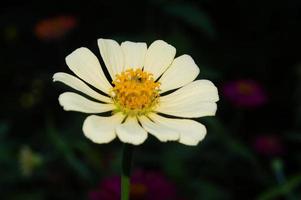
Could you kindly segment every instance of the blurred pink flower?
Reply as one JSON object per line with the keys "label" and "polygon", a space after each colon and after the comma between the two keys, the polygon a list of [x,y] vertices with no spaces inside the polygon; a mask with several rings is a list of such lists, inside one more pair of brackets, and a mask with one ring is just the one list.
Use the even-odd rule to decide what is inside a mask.
{"label": "blurred pink flower", "polygon": [[[158,172],[137,170],[132,174],[131,178],[131,182],[130,199],[133,200],[173,200],[177,199],[175,186],[162,174]],[[120,200],[120,177],[114,176],[103,180],[100,184],[96,189],[89,192],[89,200]]]}
{"label": "blurred pink flower", "polygon": [[255,107],[263,105],[267,100],[267,95],[266,93],[260,84],[254,80],[238,80],[234,81],[231,81],[223,85],[223,92],[224,96],[237,106],[242,107]]}
{"label": "blurred pink flower", "polygon": [[282,142],[280,138],[275,135],[261,135],[263,136],[258,136],[255,140],[253,145],[255,150],[259,153],[266,156],[274,156],[282,154],[284,151],[284,147]]}
{"label": "blurred pink flower", "polygon": [[34,32],[37,37],[42,40],[53,40],[58,39],[62,37],[73,29],[75,28],[78,23],[77,19],[73,16],[67,16],[61,15],[63,16],[59,16],[42,20],[37,23],[35,27]]}

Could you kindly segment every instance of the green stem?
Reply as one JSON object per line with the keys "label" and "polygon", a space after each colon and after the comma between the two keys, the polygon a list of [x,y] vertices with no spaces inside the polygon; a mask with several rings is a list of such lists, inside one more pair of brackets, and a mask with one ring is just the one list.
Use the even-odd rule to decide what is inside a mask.
{"label": "green stem", "polygon": [[283,186],[285,186],[287,182],[284,171],[283,167],[283,163],[281,159],[274,159],[272,162],[272,168],[274,171],[277,181],[279,185],[279,186],[283,187],[284,192],[284,196],[285,194],[287,200],[294,200],[296,199],[290,190],[286,187]]}
{"label": "green stem", "polygon": [[132,159],[133,146],[125,143],[123,147],[122,158],[122,166],[121,185],[121,200],[129,200],[130,188],[130,175]]}

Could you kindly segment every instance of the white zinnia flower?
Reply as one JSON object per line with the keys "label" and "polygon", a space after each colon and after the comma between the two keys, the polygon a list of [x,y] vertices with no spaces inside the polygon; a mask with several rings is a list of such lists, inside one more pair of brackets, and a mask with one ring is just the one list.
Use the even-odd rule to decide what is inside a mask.
{"label": "white zinnia flower", "polygon": [[[168,141],[178,141],[183,144],[190,145],[196,145],[206,136],[206,127],[200,123],[189,119],[169,118],[159,114],[163,114],[183,118],[195,118],[215,115],[219,98],[217,89],[211,81],[205,80],[193,80],[199,75],[199,68],[188,54],[175,58],[176,49],[162,40],[155,41],[147,49],[147,44],[126,41],[119,45],[116,41],[108,39],[99,39],[98,44],[102,58],[112,79],[112,84],[108,81],[96,56],[87,48],[79,48],[66,57],[66,62],[69,67],[79,78],[62,72],[56,73],[53,77],[54,81],[59,81],[92,98],[91,100],[72,92],[65,92],[59,96],[59,103],[67,111],[76,111],[85,113],[94,114],[111,111],[112,116],[106,117],[95,115],[88,116],[84,122],[83,129],[85,136],[96,143],[108,143],[117,137],[123,142],[138,145],[145,141],[149,133],[163,142]],[[163,93],[178,88],[179,89],[167,95]],[[88,84],[102,92],[101,94],[92,89]]]}

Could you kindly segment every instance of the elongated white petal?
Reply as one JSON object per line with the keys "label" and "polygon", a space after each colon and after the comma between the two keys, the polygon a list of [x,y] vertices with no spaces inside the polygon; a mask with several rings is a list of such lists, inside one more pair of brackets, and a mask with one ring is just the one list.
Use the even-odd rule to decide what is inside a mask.
{"label": "elongated white petal", "polygon": [[116,41],[109,39],[98,39],[98,45],[101,55],[106,66],[110,75],[113,80],[115,79],[115,75],[122,72],[124,68],[124,57],[123,52],[120,46]]}
{"label": "elongated white petal", "polygon": [[167,114],[182,117],[186,117],[191,118],[196,117],[211,116],[215,114],[217,107],[216,102],[219,100],[217,88],[215,87],[213,83],[207,80],[197,80],[183,87],[172,93],[165,96],[160,97],[160,101],[159,105],[155,111]]}
{"label": "elongated white petal", "polygon": [[111,98],[107,97],[96,92],[92,89],[86,84],[82,81],[74,76],[71,75],[66,73],[58,72],[60,73],[55,73],[53,77],[53,81],[58,81],[63,83],[74,89],[79,91],[92,97],[100,101],[110,103],[112,102]]}
{"label": "elongated white petal", "polygon": [[176,49],[172,46],[165,42],[161,40],[157,40],[152,43],[149,47],[146,54],[145,62],[144,67],[144,71],[150,72],[154,75],[154,79],[156,79],[169,67],[173,60],[176,53]]}
{"label": "elongated white petal", "polygon": [[123,51],[124,55],[125,66],[124,70],[131,68],[135,69],[140,68],[142,69],[144,62],[147,49],[147,47],[146,43],[139,43],[127,41],[121,44],[121,47]]}
{"label": "elongated white petal", "polygon": [[161,93],[174,89],[181,87],[193,81],[198,75],[200,70],[193,60],[189,55],[182,55],[182,56],[175,58],[172,64],[171,65],[162,76],[159,80],[160,84],[161,83],[160,87],[161,91]]}
{"label": "elongated white petal", "polygon": [[196,145],[202,140],[203,140],[206,134],[206,129],[204,125],[193,120],[183,119],[176,119],[166,118],[158,115],[154,113],[153,113],[148,116],[156,123],[169,127],[171,129],[172,129],[180,134],[179,141],[181,143],[187,145],[192,145],[192,146]]}
{"label": "elongated white petal", "polygon": [[88,83],[105,93],[109,94],[109,92],[112,87],[105,76],[102,69],[98,59],[97,58],[90,50],[84,47],[82,47],[77,49],[67,56],[65,60],[70,69],[79,77]]}
{"label": "elongated white petal", "polygon": [[136,117],[129,116],[125,121],[124,123],[118,126],[117,127],[116,129],[117,135],[121,141],[125,143],[129,143],[134,145],[138,145],[143,143],[146,139],[147,137],[147,133],[139,124]]}
{"label": "elongated white petal", "polygon": [[170,94],[161,97],[160,100],[162,102],[175,103],[179,103],[185,101],[190,101],[190,99],[194,99],[198,100],[202,102],[216,102],[219,100],[218,91],[216,87],[211,81],[207,80],[197,80],[193,82],[192,82],[185,86],[177,90]]}
{"label": "elongated white petal", "polygon": [[163,142],[170,141],[174,141],[179,139],[179,132],[173,129],[171,129],[166,126],[162,124],[158,124],[153,122],[148,118],[144,116],[140,116],[142,117],[139,117],[139,120],[142,125],[143,128],[148,132],[153,135],[161,141]]}
{"label": "elongated white petal", "polygon": [[207,116],[214,116],[216,112],[217,108],[217,104],[215,103],[191,103],[188,108],[187,105],[182,105],[168,106],[165,104],[160,105],[160,106],[161,107],[156,110],[161,113],[179,117],[190,118],[197,118]]}
{"label": "elongated white petal", "polygon": [[67,111],[76,111],[86,113],[100,113],[109,111],[114,109],[116,107],[112,104],[104,104],[92,101],[82,96],[72,92],[65,92],[59,96],[59,102],[62,107]]}
{"label": "elongated white petal", "polygon": [[94,115],[92,115],[86,118],[83,125],[83,131],[86,137],[96,143],[108,143],[112,141],[116,137],[116,133],[115,130],[118,125],[120,125],[123,120],[125,116],[120,113],[118,113],[114,115],[109,117],[102,117]]}

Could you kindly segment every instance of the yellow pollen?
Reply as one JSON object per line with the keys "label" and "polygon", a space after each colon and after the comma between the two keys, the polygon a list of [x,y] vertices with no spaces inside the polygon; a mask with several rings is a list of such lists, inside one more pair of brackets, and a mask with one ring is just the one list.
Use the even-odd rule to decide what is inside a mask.
{"label": "yellow pollen", "polygon": [[111,96],[115,103],[117,107],[117,109],[127,114],[133,115],[137,115],[144,114],[152,110],[158,102],[159,92],[160,83],[155,81],[152,74],[144,71],[140,69],[129,69],[121,73],[116,75],[116,79],[112,82],[114,86],[112,90]]}

